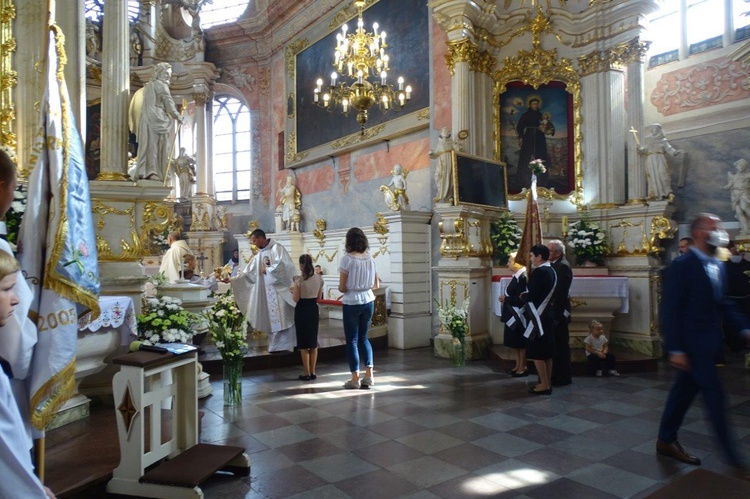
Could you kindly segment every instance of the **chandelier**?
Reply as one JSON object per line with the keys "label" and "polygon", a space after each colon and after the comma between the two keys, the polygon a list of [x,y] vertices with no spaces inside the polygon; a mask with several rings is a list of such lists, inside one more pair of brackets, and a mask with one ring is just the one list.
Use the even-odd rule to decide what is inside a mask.
{"label": "chandelier", "polygon": [[[364,127],[368,119],[368,111],[376,102],[383,114],[392,109],[400,111],[411,98],[412,86],[404,86],[404,77],[397,78],[397,91],[387,82],[389,67],[389,57],[386,53],[386,31],[378,32],[378,23],[373,23],[373,32],[369,33],[365,31],[362,13],[365,5],[365,0],[355,0],[354,5],[358,12],[357,27],[355,33],[348,33],[348,27],[345,23],[336,37],[337,41],[333,65],[336,69],[331,75],[330,85],[324,90],[322,78],[317,79],[313,99],[314,103],[330,112],[339,107],[346,117],[352,108],[357,111],[357,121],[361,128],[361,134],[364,135]],[[346,83],[345,78],[352,82]]]}

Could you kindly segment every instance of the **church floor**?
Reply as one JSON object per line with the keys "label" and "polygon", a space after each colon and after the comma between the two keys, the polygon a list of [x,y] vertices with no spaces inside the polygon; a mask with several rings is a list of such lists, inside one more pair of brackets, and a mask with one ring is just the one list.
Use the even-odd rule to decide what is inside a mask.
{"label": "church floor", "polygon": [[[252,465],[250,477],[217,476],[202,486],[207,498],[250,497],[422,497],[497,497],[568,498],[643,497],[696,468],[654,455],[658,422],[671,380],[671,371],[661,364],[656,373],[633,374],[617,378],[575,377],[573,385],[554,389],[552,396],[535,396],[525,392],[534,382],[533,377],[514,379],[497,371],[491,362],[471,362],[464,368],[451,368],[447,360],[433,357],[431,349],[404,350],[375,351],[376,385],[372,390],[343,390],[342,385],[348,377],[345,361],[320,363],[316,382],[297,382],[298,368],[283,368],[247,373],[243,381],[244,406],[233,409],[223,407],[221,380],[213,381],[214,395],[203,401],[202,441],[245,446]],[[742,368],[742,356],[729,353],[727,367],[721,369],[735,437],[746,457],[750,460],[750,373]],[[684,446],[703,460],[702,469],[730,473],[722,463],[699,401],[695,402],[679,436]]]}
{"label": "church floor", "polygon": [[[447,497],[508,497],[559,498],[644,497],[697,468],[655,456],[654,449],[658,422],[671,380],[671,371],[661,361],[656,372],[627,374],[620,378],[574,377],[573,385],[555,389],[551,397],[526,394],[533,377],[514,379],[497,371],[497,361],[475,361],[462,368],[451,368],[448,360],[435,358],[429,348],[406,351],[387,349],[375,350],[376,386],[368,391],[342,389],[348,375],[344,360],[319,362],[316,382],[298,382],[299,367],[284,367],[246,372],[243,381],[243,407],[224,408],[220,375],[212,381],[214,395],[200,401],[203,442],[243,445],[251,459],[251,477],[216,476],[203,486],[206,498],[359,497]],[[91,417],[47,433],[47,484],[63,499],[70,497],[85,499],[105,497],[104,486],[120,459],[113,406],[93,405]],[[728,396],[729,416],[738,445],[750,460],[750,372],[743,369],[743,356],[727,354],[728,365],[720,370]],[[680,438],[685,447],[704,461],[700,469],[726,473],[698,400],[687,416]],[[721,497],[750,497],[750,483],[745,491]],[[697,491],[689,497],[707,497]]]}

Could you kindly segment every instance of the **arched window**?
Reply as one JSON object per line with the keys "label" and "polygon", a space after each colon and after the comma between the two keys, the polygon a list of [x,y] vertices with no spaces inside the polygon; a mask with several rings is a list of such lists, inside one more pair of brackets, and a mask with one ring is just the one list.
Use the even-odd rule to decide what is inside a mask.
{"label": "arched window", "polygon": [[213,140],[213,162],[215,195],[217,201],[237,201],[250,199],[251,179],[251,128],[249,108],[236,98],[224,95],[216,97],[213,102],[214,109]]}
{"label": "arched window", "polygon": [[743,15],[750,10],[750,5],[743,0],[665,0],[659,10],[650,17],[649,38],[652,42],[649,52],[649,66],[654,66],[683,59],[691,55],[726,46],[750,37],[750,16]]}

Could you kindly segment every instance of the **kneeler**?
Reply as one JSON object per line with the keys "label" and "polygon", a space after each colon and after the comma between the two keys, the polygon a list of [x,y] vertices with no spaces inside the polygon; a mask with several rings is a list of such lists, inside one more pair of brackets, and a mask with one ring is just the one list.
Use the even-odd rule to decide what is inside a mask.
{"label": "kneeler", "polygon": [[[242,476],[249,476],[250,464],[244,448],[198,443],[199,424],[197,398],[197,353],[193,351],[180,355],[140,351],[120,356],[112,361],[122,368],[114,377],[113,386],[118,433],[121,453],[121,461],[107,487],[107,493],[160,498],[203,498],[203,493],[199,485],[218,471],[226,471]],[[162,436],[162,401],[172,397],[171,434]],[[164,380],[164,375],[171,371],[173,383],[167,384]]]}

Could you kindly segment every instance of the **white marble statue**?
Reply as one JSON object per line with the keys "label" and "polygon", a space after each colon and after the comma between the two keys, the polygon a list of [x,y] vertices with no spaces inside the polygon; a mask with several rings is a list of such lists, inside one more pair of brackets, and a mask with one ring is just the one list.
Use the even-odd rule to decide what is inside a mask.
{"label": "white marble statue", "polygon": [[728,171],[728,183],[722,188],[730,191],[731,201],[732,206],[735,212],[735,217],[739,221],[742,234],[750,234],[750,171],[748,171],[748,161],[744,159],[740,159],[734,163],[736,171],[735,175]]}
{"label": "white marble statue", "polygon": [[284,229],[288,231],[293,231],[292,226],[292,220],[295,209],[298,210],[301,208],[301,194],[295,185],[293,175],[289,174],[285,185],[281,187],[278,191],[280,195],[280,205],[282,209],[282,220],[284,225]]}
{"label": "white marble statue", "polygon": [[391,172],[392,178],[388,185],[381,186],[380,190],[384,193],[386,205],[393,211],[410,210],[409,201],[408,197],[406,193],[408,171],[404,170],[400,164],[396,164]]}
{"label": "white marble statue", "polygon": [[453,203],[454,194],[453,183],[453,157],[452,152],[454,148],[450,130],[443,128],[440,132],[437,145],[435,150],[429,152],[429,158],[437,160],[436,178],[437,190],[437,195],[434,201],[440,203]]}
{"label": "white marble statue", "polygon": [[638,152],[646,156],[646,170],[648,185],[648,195],[649,199],[658,199],[671,198],[672,194],[671,181],[671,176],[668,167],[666,155],[674,157],[683,152],[673,148],[669,143],[665,137],[662,128],[660,124],[654,123],[649,128],[650,134],[645,137],[645,145],[638,147]]}
{"label": "white marble statue", "polygon": [[181,146],[179,156],[174,160],[175,170],[178,179],[179,189],[179,195],[180,199],[187,199],[190,197],[191,187],[196,181],[196,163],[195,159],[186,153],[186,148]]}
{"label": "white marble statue", "polygon": [[138,144],[137,161],[137,167],[131,174],[132,179],[163,180],[173,151],[173,124],[175,120],[179,123],[183,121],[170,94],[169,85],[172,72],[170,64],[166,63],[159,63],[151,80],[141,89],[136,92],[131,101],[129,119],[131,131],[135,132]]}

